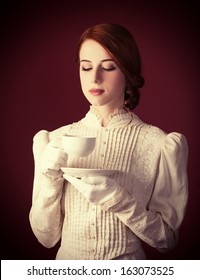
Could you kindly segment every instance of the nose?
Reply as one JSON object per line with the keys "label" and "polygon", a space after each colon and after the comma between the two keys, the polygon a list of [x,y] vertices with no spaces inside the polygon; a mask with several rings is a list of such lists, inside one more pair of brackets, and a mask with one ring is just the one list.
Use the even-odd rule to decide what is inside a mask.
{"label": "nose", "polygon": [[98,68],[93,68],[91,79],[91,82],[94,84],[99,84],[100,83],[102,79],[101,74],[101,70]]}

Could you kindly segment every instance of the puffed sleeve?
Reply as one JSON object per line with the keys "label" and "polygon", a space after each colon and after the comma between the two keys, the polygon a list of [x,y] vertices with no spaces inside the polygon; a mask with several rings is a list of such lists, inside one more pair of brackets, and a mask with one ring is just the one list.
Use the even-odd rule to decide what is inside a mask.
{"label": "puffed sleeve", "polygon": [[159,156],[157,161],[155,170],[156,170],[152,192],[149,198],[149,203],[145,206],[142,200],[148,199],[145,197],[138,199],[134,196],[129,195],[125,188],[121,188],[115,196],[103,206],[104,210],[113,211],[121,221],[131,229],[141,240],[160,251],[164,252],[173,249],[177,242],[177,236],[178,230],[181,224],[186,210],[188,196],[187,165],[188,149],[186,140],[183,135],[176,133],[171,133],[162,137]]}
{"label": "puffed sleeve", "polygon": [[158,171],[155,183],[155,187],[153,192],[149,206],[149,211],[160,212],[162,215],[163,219],[170,227],[173,231],[177,238],[178,230],[183,220],[186,209],[188,197],[188,187],[187,170],[188,148],[186,138],[182,134],[176,133],[171,133],[167,135],[161,150],[160,158],[158,167]]}
{"label": "puffed sleeve", "polygon": [[51,180],[49,177],[44,175],[41,171],[41,156],[45,147],[49,141],[49,132],[43,130],[38,132],[35,136],[33,140],[33,151],[35,167],[32,200],[32,205],[29,217],[31,226],[34,233],[40,243],[49,248],[54,246],[59,240],[61,235],[62,221],[63,220],[61,208],[61,202],[63,183],[64,179],[62,178],[55,181]]}

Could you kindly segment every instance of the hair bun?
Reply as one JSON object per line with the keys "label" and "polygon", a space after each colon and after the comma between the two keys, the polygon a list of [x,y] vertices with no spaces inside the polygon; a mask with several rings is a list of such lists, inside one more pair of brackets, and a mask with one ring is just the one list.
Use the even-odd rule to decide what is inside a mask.
{"label": "hair bun", "polygon": [[137,76],[136,78],[135,76],[134,87],[137,88],[142,88],[144,84],[144,78],[141,76]]}

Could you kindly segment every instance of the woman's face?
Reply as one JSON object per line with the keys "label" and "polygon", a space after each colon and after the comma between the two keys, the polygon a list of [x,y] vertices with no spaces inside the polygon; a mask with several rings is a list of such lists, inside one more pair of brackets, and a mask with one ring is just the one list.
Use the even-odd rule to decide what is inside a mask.
{"label": "woman's face", "polygon": [[120,69],[117,65],[113,60],[109,53],[98,43],[94,40],[89,39],[84,41],[81,47],[79,56],[80,60],[80,78],[82,90],[85,96],[90,103],[95,106],[106,106],[108,109],[113,110],[117,108],[122,108],[124,103],[124,95],[126,84],[126,80],[124,75]]}

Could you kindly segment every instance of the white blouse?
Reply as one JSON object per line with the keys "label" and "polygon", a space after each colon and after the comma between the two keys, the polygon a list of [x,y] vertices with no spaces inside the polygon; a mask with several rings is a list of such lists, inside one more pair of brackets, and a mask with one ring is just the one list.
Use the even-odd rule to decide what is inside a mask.
{"label": "white blouse", "polygon": [[[143,123],[135,114],[130,114],[123,110],[118,110],[111,115],[107,126],[103,127],[101,118],[92,106],[89,111],[83,119],[78,122],[62,127],[51,132],[41,131],[35,134],[33,148],[35,163],[35,171],[32,208],[30,212],[30,222],[34,233],[40,242],[47,247],[52,247],[61,239],[61,245],[56,258],[61,259],[137,259],[144,258],[141,243],[144,242],[157,249],[163,251],[170,250],[176,245],[178,238],[178,230],[183,220],[187,204],[188,195],[187,176],[187,165],[188,149],[186,140],[184,136],[176,132],[167,134],[157,127]],[[48,142],[56,137],[67,133],[71,134],[97,136],[95,150],[87,157],[83,158],[68,156],[67,167],[84,168],[98,168],[115,170],[111,176],[121,187],[120,191],[103,205],[95,205],[90,203],[70,184],[62,178],[56,181],[50,179],[41,172],[40,163],[43,150]]]}

